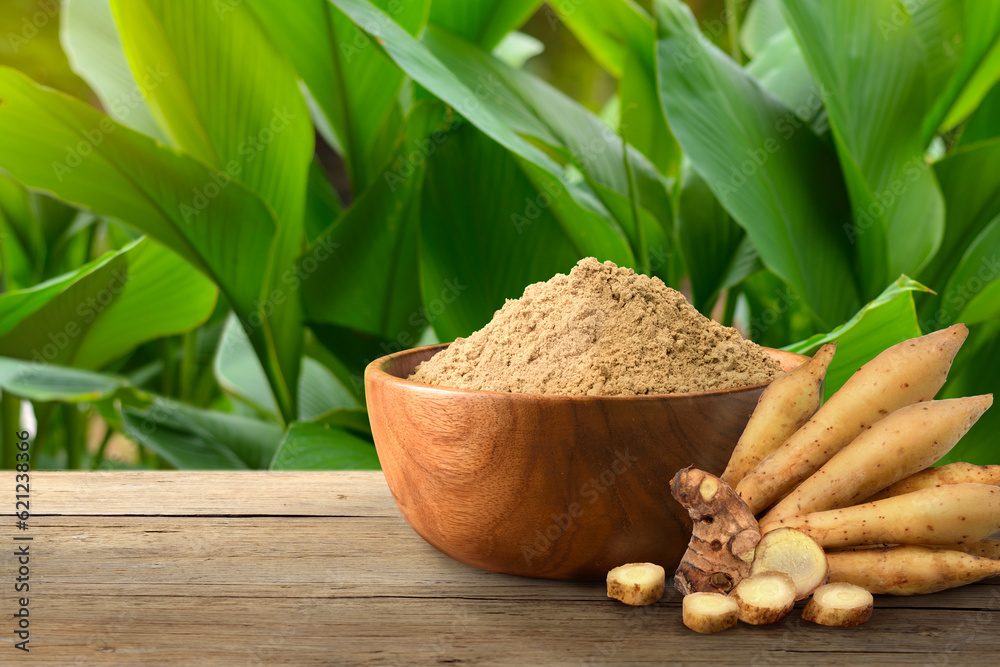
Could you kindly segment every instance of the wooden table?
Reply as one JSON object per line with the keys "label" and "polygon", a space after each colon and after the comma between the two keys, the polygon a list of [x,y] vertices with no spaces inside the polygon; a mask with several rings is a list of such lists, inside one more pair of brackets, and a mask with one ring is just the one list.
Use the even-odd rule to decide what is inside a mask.
{"label": "wooden table", "polygon": [[[150,472],[72,473],[32,473],[30,530],[15,530],[13,516],[3,520],[0,583],[0,665],[322,664],[409,665],[468,663],[528,665],[595,663],[741,665],[793,664],[818,665],[924,664],[995,665],[1000,661],[1000,584],[997,580],[944,593],[913,598],[878,597],[872,622],[857,629],[828,629],[802,622],[797,611],[771,627],[739,627],[716,636],[695,635],[680,624],[679,595],[671,590],[658,605],[631,609],[605,597],[603,584],[522,579],[473,569],[442,556],[414,533],[401,518],[380,473]],[[15,649],[13,613],[17,611],[14,545],[30,544],[30,654]],[[14,474],[2,473],[5,502],[13,508]]]}

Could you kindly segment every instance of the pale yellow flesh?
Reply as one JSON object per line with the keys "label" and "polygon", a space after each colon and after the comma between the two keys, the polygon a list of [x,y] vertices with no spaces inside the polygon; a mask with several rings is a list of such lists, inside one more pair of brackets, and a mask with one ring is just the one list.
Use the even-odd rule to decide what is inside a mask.
{"label": "pale yellow flesh", "polygon": [[739,619],[747,623],[758,625],[772,623],[786,615],[793,608],[796,596],[796,589],[793,581],[787,574],[776,572],[762,572],[742,580],[730,594],[739,605]]}
{"label": "pale yellow flesh", "polygon": [[650,563],[630,563],[612,569],[607,576],[607,596],[635,606],[651,604],[657,601],[663,595],[665,583],[665,571],[661,566]]}
{"label": "pale yellow flesh", "polygon": [[822,625],[838,627],[848,627],[860,625],[868,621],[871,615],[874,604],[873,596],[864,588],[848,583],[841,583],[823,585],[817,589],[803,611],[803,618],[808,621]]}
{"label": "pale yellow flesh", "polygon": [[738,618],[738,605],[736,601],[722,594],[714,593],[699,592],[685,596],[682,603],[682,613],[684,625],[697,632],[704,634],[713,634],[736,625]]}
{"label": "pale yellow flesh", "polygon": [[828,570],[826,554],[816,541],[798,530],[789,528],[779,528],[764,535],[756,548],[754,560],[751,566],[751,575],[771,571],[782,572],[790,576],[796,586],[796,599],[803,599],[827,580]]}

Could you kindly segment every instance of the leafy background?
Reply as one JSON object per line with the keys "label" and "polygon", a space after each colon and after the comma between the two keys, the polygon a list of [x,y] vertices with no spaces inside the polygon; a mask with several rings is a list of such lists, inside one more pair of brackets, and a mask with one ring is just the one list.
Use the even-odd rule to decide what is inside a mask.
{"label": "leafy background", "polygon": [[[684,291],[698,309],[765,345],[809,353],[828,340],[841,341],[826,387],[831,393],[859,366],[895,342],[962,321],[972,330],[942,396],[993,392],[1000,368],[1000,5],[969,0],[751,0],[552,0],[100,0],[10,0],[0,12],[0,354],[3,432],[0,465],[12,467],[14,430],[32,424],[34,463],[47,468],[378,468],[363,398],[363,369],[371,360],[396,350],[461,337],[483,326],[505,299],[591,255],[653,275]],[[1000,464],[997,414],[988,413],[947,459]]]}

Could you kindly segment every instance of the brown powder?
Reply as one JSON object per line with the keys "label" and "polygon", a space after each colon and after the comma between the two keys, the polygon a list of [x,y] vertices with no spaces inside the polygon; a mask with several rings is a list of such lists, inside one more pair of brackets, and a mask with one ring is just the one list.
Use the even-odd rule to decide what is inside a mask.
{"label": "brown powder", "polygon": [[745,386],[769,381],[780,374],[780,365],[755,343],[743,339],[735,329],[727,328],[701,315],[680,293],[666,286],[663,282],[591,257],[581,260],[568,275],[558,274],[549,281],[528,286],[520,299],[508,300],[485,327],[466,338],[459,338],[446,349],[420,365],[409,379],[437,385],[492,391],[560,395],[628,395],[674,393]]}

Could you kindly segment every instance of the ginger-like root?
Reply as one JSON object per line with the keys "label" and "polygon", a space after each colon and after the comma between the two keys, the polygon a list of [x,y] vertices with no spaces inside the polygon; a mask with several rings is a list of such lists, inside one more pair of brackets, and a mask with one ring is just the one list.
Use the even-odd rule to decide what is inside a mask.
{"label": "ginger-like root", "polygon": [[678,472],[670,483],[672,495],[689,513],[694,525],[689,547],[675,573],[674,585],[684,595],[696,592],[727,593],[749,574],[755,548],[760,539],[759,525],[750,510],[730,486],[714,475],[689,467]]}
{"label": "ginger-like root", "polygon": [[803,609],[802,616],[804,620],[821,625],[837,627],[854,627],[865,623],[870,619],[873,609],[873,595],[862,587],[848,583],[840,582],[820,586],[814,593],[812,598]]}
{"label": "ginger-like root", "polygon": [[640,606],[653,604],[663,596],[665,583],[665,571],[663,567],[650,563],[630,563],[612,569],[607,576],[607,596],[633,606]]}
{"label": "ginger-like root", "polygon": [[751,566],[751,575],[761,572],[773,571],[782,572],[789,575],[795,584],[797,592],[796,600],[804,599],[828,580],[828,567],[826,554],[820,545],[807,535],[796,529],[779,528],[764,534],[756,548],[754,560]]}
{"label": "ginger-like root", "polygon": [[684,625],[693,631],[703,634],[714,634],[735,626],[738,619],[738,605],[736,601],[728,596],[716,593],[692,593],[684,597],[682,603],[682,616]]}
{"label": "ginger-like root", "polygon": [[907,545],[891,547],[827,553],[831,582],[846,582],[858,585],[873,593],[906,596],[932,593],[969,584],[987,577],[1000,576],[1000,561],[978,557],[952,549]]}
{"label": "ginger-like root", "polygon": [[779,572],[762,572],[741,580],[730,595],[738,604],[738,619],[753,626],[774,623],[788,614],[795,605],[796,589],[794,582],[787,574]]}

